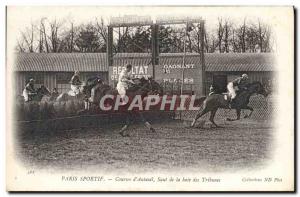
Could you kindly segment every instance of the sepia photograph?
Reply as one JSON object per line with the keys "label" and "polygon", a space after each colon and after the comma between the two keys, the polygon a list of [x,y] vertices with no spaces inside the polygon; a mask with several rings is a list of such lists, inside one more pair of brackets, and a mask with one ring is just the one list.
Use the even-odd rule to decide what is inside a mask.
{"label": "sepia photograph", "polygon": [[294,11],[294,7],[289,6],[95,6],[6,6],[6,123],[6,191],[148,191],[152,192],[173,191],[239,191],[295,192],[295,179],[294,76]]}

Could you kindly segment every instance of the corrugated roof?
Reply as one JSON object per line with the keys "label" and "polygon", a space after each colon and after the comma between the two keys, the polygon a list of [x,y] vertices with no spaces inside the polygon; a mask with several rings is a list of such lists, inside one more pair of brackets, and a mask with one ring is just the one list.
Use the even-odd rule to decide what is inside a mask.
{"label": "corrugated roof", "polygon": [[106,53],[18,53],[16,56],[14,69],[17,71],[64,71],[69,72],[76,70],[88,72],[99,71],[107,71],[108,69],[106,61]]}
{"label": "corrugated roof", "polygon": [[206,71],[274,71],[275,69],[275,59],[273,55],[274,54],[266,53],[221,53],[223,54],[215,53],[211,53],[209,54],[205,54],[205,59]]}
{"label": "corrugated roof", "polygon": [[[70,72],[77,70],[86,72],[101,71],[108,71],[108,68],[105,53],[17,53],[14,70],[19,71],[63,71]],[[273,54],[267,53],[207,53],[205,56],[206,71],[214,72],[215,71],[275,71],[275,63]],[[119,53],[114,56],[114,65],[125,65],[129,63],[133,65],[151,65],[151,54],[147,53]],[[170,53],[166,54],[160,54],[160,65],[181,64],[183,55],[182,53]],[[199,54],[192,53],[194,54],[187,53],[186,58],[186,64],[193,64],[198,65],[201,63]]]}

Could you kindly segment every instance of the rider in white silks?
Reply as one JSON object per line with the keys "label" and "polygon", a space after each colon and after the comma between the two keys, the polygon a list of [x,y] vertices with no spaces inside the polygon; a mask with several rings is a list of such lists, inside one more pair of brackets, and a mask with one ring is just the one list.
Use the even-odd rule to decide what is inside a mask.
{"label": "rider in white silks", "polygon": [[215,90],[212,84],[209,89],[209,96],[213,94],[215,94]]}
{"label": "rider in white silks", "polygon": [[80,92],[80,87],[82,83],[80,80],[79,75],[79,71],[75,71],[74,75],[72,77],[70,82],[71,84],[71,90],[73,90],[68,93],[72,96],[75,96],[79,94]]}
{"label": "rider in white silks", "polygon": [[234,99],[235,99],[236,95],[236,91],[240,89],[238,88],[246,84],[247,84],[248,76],[247,74],[243,74],[242,76],[237,78],[231,82],[228,83],[227,87],[231,101]]}
{"label": "rider in white silks", "polygon": [[128,84],[131,83],[135,83],[131,80],[132,76],[131,75],[132,65],[128,64],[126,67],[126,69],[123,69],[121,73],[119,74],[118,83],[116,88],[122,100],[122,103],[120,104],[126,104],[124,100],[124,98],[126,95],[126,91],[128,88]]}
{"label": "rider in white silks", "polygon": [[31,100],[32,100],[33,95],[37,94],[36,93],[36,90],[34,88],[34,84],[35,80],[34,79],[30,79],[28,83],[26,85],[23,91],[23,95],[25,102],[27,102]]}

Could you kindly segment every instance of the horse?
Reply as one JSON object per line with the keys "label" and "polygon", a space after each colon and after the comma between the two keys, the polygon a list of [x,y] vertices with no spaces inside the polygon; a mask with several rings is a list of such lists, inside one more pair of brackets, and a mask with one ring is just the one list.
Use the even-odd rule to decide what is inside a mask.
{"label": "horse", "polygon": [[99,88],[98,87],[97,85],[103,84],[103,80],[98,76],[94,76],[89,78],[83,83],[82,88],[82,93],[84,93],[88,99],[89,97],[90,99],[93,89]]}
{"label": "horse", "polygon": [[70,91],[66,93],[66,92],[61,93],[58,97],[57,95],[56,101],[60,102],[64,101],[73,100],[83,100],[87,97],[86,96],[83,92],[83,90],[84,84],[82,85],[80,85],[79,92],[80,93],[74,96],[70,95],[69,92],[73,90],[70,90]]}
{"label": "horse", "polygon": [[35,101],[40,102],[44,97],[45,96],[50,96],[51,94],[49,90],[43,85],[41,85],[40,88],[38,88],[34,94],[30,95],[30,100],[26,102]]}
{"label": "horse", "polygon": [[59,95],[59,93],[57,92],[52,92],[50,97],[48,101],[56,101],[56,100]]}
{"label": "horse", "polygon": [[[163,93],[163,89],[160,85],[159,83],[158,83],[150,77],[146,80],[143,76],[142,78],[133,78],[134,84],[129,85],[129,87],[127,91],[127,95],[128,97],[132,97],[136,95],[141,95],[143,99],[144,98],[148,95],[162,95]],[[102,83],[104,82],[98,80],[97,83],[93,83],[89,86],[87,85],[83,87],[83,92],[87,95],[89,103],[93,104],[98,106],[100,101],[102,97],[108,94],[115,96],[119,95],[118,94],[118,91],[107,84]]]}
{"label": "horse", "polygon": [[[149,95],[161,95],[163,94],[163,90],[161,86],[155,81],[151,78],[145,79],[144,77],[142,78],[137,78],[133,79],[134,83],[128,89],[126,95],[130,98],[134,98],[134,96],[139,95],[140,95],[142,99]],[[118,95],[118,91],[107,84],[101,83],[102,84],[98,84],[98,87],[94,89],[89,100],[90,103],[99,106],[100,101],[103,96],[108,95],[112,95],[116,97]],[[124,137],[130,136],[129,135],[125,133],[130,124],[130,116],[134,114],[132,113],[137,113],[145,125],[150,131],[155,132],[155,130],[148,121],[146,121],[143,115],[143,114],[138,111],[131,111],[125,110],[126,112],[126,123],[122,128],[119,133]],[[116,100],[112,100],[107,104],[112,105],[114,104]],[[128,107],[128,103],[127,105],[123,106],[124,108]]]}
{"label": "horse", "polygon": [[85,100],[90,97],[91,92],[92,88],[99,84],[103,83],[102,79],[98,76],[94,76],[89,78],[81,84],[79,90],[80,90],[79,94],[75,96],[73,96],[68,93],[61,93],[58,97],[57,95],[56,101],[60,101],[75,100],[75,99],[80,100]]}
{"label": "horse", "polygon": [[254,110],[252,107],[248,106],[250,98],[253,94],[260,94],[267,98],[268,94],[268,93],[260,82],[252,82],[254,83],[250,83],[245,86],[244,90],[241,90],[231,104],[231,108],[230,106],[230,102],[225,98],[227,97],[228,99],[229,95],[227,94],[213,94],[205,98],[203,102],[203,108],[196,116],[193,120],[191,124],[191,127],[193,127],[198,119],[205,114],[209,112],[210,112],[210,117],[209,119],[215,127],[221,127],[214,122],[214,118],[216,113],[219,108],[228,109],[235,109],[237,114],[237,118],[235,119],[231,119],[227,118],[228,121],[232,121],[239,120],[240,118],[241,110],[243,109],[250,110],[250,114],[247,115],[243,118],[251,117],[252,114]]}

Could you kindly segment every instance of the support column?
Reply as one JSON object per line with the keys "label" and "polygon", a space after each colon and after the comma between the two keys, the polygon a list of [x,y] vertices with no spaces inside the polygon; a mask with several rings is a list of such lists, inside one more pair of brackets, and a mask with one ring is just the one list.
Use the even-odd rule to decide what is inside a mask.
{"label": "support column", "polygon": [[204,96],[207,94],[206,85],[206,68],[205,64],[204,47],[204,39],[205,29],[204,20],[201,20],[200,25],[200,40],[201,50],[200,55],[201,63],[202,85],[202,89],[201,93],[203,97]]}
{"label": "support column", "polygon": [[152,75],[155,80],[155,66],[159,64],[159,53],[158,36],[158,25],[156,24],[152,24],[154,25],[151,25],[151,42],[152,58],[152,63],[153,71]]}
{"label": "support column", "polygon": [[109,26],[108,27],[108,34],[106,46],[106,58],[108,66],[109,74],[109,79],[108,79],[110,86],[111,84],[114,88],[114,85],[112,81],[110,75],[112,74],[111,70],[112,72],[113,60],[113,27]]}

